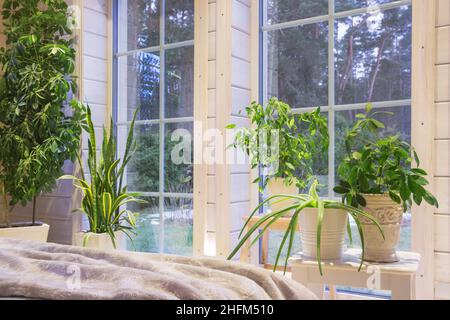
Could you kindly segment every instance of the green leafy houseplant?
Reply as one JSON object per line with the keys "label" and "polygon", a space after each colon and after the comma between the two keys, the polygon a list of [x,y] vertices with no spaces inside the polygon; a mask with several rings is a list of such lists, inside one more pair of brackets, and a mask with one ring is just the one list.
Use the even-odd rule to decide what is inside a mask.
{"label": "green leafy houseplant", "polygon": [[[316,246],[318,265],[321,274],[322,274],[321,255],[321,248],[322,226],[325,209],[339,209],[347,211],[357,224],[362,245],[362,255],[360,269],[362,265],[364,256],[364,236],[360,221],[360,217],[364,217],[375,223],[383,236],[383,232],[377,221],[369,214],[359,209],[337,201],[329,200],[324,200],[319,197],[317,191],[318,182],[314,181],[311,186],[308,194],[288,195],[274,195],[268,198],[259,204],[248,218],[239,236],[240,240],[238,244],[227,258],[232,259],[243,245],[247,242],[254,233],[258,233],[260,228],[263,230],[254,238],[250,245],[251,246],[258,242],[264,233],[267,232],[269,227],[279,219],[286,216],[291,219],[278,250],[274,267],[274,271],[276,270],[281,254],[287,241],[288,244],[284,271],[286,271],[287,265],[292,249],[295,235],[299,222],[299,216],[303,210],[310,208],[317,209],[317,233]],[[243,232],[251,220],[254,215],[258,213],[261,207],[272,202],[289,202],[283,209],[273,212],[264,216],[247,231],[243,236]],[[291,217],[292,210],[294,212]]]}
{"label": "green leafy houseplant", "polygon": [[[387,112],[374,112],[371,104],[367,104],[365,114],[356,114],[357,120],[352,128],[345,133],[345,145],[346,155],[338,169],[339,183],[334,189],[336,193],[341,194],[344,202],[355,207],[366,207],[366,200],[363,194],[388,194],[391,199],[402,206],[405,213],[414,201],[418,205],[425,201],[431,205],[438,207],[438,200],[424,187],[429,184],[426,178],[427,174],[423,169],[419,168],[420,162],[416,152],[406,141],[402,141],[398,135],[392,135],[385,137],[380,137],[380,132],[386,126],[374,117],[379,114]],[[413,160],[417,165],[413,168]]]}
{"label": "green leafy houseplant", "polygon": [[[262,190],[266,187],[270,179],[283,178],[286,185],[294,185],[303,190],[313,178],[313,162],[315,154],[321,154],[328,149],[328,136],[327,119],[321,115],[319,108],[313,112],[294,114],[289,105],[275,98],[271,98],[265,107],[255,102],[246,108],[246,113],[252,124],[252,128],[242,128],[237,131],[233,147],[241,149],[249,155],[252,168],[260,166],[268,173],[262,178],[257,178],[253,183],[258,183],[262,180]],[[274,145],[278,145],[278,153],[272,152]],[[232,124],[226,127],[233,130],[236,126]],[[278,134],[276,139],[274,133]]]}
{"label": "green leafy houseplant", "polygon": [[76,84],[74,75],[75,51],[72,47],[73,41],[69,21],[68,6],[64,0],[5,0],[2,7],[3,31],[6,37],[6,48],[0,48],[0,61],[2,66],[3,76],[0,83],[0,192],[3,198],[2,215],[7,227],[11,226],[10,214],[16,204],[25,205],[33,199],[33,226],[35,222],[36,196],[44,192],[49,192],[54,188],[56,179],[62,174],[62,167],[65,160],[74,160],[79,149],[83,106],[75,101],[67,104],[70,94],[76,91]]}
{"label": "green leafy houseplant", "polygon": [[89,239],[89,233],[100,234],[107,233],[110,237],[115,248],[116,246],[116,239],[115,232],[121,231],[131,238],[136,226],[136,214],[124,207],[130,203],[147,203],[146,201],[139,199],[140,193],[132,192],[127,192],[127,186],[123,186],[125,169],[127,165],[130,161],[136,149],[136,142],[134,138],[134,127],[136,116],[136,111],[130,126],[126,145],[122,159],[117,159],[117,142],[112,119],[109,127],[109,131],[103,126],[103,142],[101,147],[100,158],[97,160],[97,143],[93,123],[91,117],[91,111],[89,107],[87,109],[87,127],[85,128],[89,135],[88,146],[88,156],[87,163],[91,179],[89,182],[82,167],[82,161],[79,155],[78,159],[81,170],[81,178],[69,175],[63,176],[59,179],[69,179],[74,181],[74,186],[83,192],[83,197],[81,206],[78,210],[82,212],[87,216],[89,223],[89,229],[86,233],[83,240],[83,244],[85,247]]}

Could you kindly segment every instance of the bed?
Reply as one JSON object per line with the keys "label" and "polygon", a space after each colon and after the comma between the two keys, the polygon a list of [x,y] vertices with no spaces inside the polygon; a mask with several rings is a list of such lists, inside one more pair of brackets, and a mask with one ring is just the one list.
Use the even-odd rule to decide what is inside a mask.
{"label": "bed", "polygon": [[210,258],[199,258],[128,252],[109,252],[78,247],[7,239],[0,239],[0,298],[53,299],[138,299],[197,300],[224,299],[243,300],[247,299],[264,300],[308,300],[317,298],[308,289],[282,275],[273,273],[253,265]]}

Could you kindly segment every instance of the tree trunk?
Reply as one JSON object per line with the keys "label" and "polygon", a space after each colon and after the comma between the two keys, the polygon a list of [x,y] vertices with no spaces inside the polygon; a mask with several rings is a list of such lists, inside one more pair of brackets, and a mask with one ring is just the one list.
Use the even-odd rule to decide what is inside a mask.
{"label": "tree trunk", "polygon": [[384,49],[388,36],[384,37],[381,42],[377,56],[377,60],[374,69],[373,76],[371,80],[370,86],[368,94],[368,99],[367,99],[370,103],[372,100],[375,82],[379,72],[381,61],[381,57],[382,59]]}
{"label": "tree trunk", "polygon": [[0,182],[0,193],[2,197],[2,205],[0,211],[0,224],[5,223],[8,228],[11,227],[10,214],[11,209],[10,208],[8,204],[8,201],[5,188],[3,181],[1,184]]}

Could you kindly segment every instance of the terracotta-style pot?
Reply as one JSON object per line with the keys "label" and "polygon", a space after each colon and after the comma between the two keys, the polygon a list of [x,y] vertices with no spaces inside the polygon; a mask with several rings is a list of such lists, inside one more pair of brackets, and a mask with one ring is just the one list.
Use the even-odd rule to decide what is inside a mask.
{"label": "terracotta-style pot", "polygon": [[401,225],[403,216],[403,209],[402,205],[398,204],[391,199],[388,194],[362,194],[367,203],[363,210],[372,215],[379,223],[384,233],[385,238],[384,240],[378,228],[368,219],[364,218],[360,218],[364,235],[365,245],[365,255],[364,260],[372,262],[384,263],[399,262],[396,252],[396,248],[399,242]]}
{"label": "terracotta-style pot", "polygon": [[11,238],[21,240],[26,240],[39,242],[43,242],[43,243],[47,242],[49,231],[50,225],[42,223],[37,223],[33,226],[31,226],[31,223],[23,223],[21,224],[13,224],[13,226],[9,228],[4,227],[4,228],[0,227],[0,238]]}
{"label": "terracotta-style pot", "polygon": [[[345,235],[348,218],[348,214],[345,210],[337,209],[325,209],[324,213],[322,226],[320,251],[322,260],[340,260],[344,251]],[[306,257],[316,259],[317,257],[317,209],[308,208],[302,211],[299,216],[301,242],[303,255]]]}
{"label": "terracotta-style pot", "polygon": [[[283,194],[293,195],[297,195],[299,192],[298,188],[293,184],[289,186],[286,186],[283,179],[279,178],[275,178],[277,179],[272,179],[268,181],[267,187],[268,195],[269,197],[274,195]],[[287,200],[280,203],[270,203],[270,207],[273,212],[281,210],[294,203],[295,200]]]}
{"label": "terracotta-style pot", "polygon": [[[116,247],[114,248],[112,240],[109,234],[105,233],[100,234],[80,232],[75,234],[74,241],[74,245],[77,246],[95,249],[105,250],[109,251],[114,250],[120,250],[124,251],[127,247],[127,237],[125,233],[121,232],[115,232],[115,241]],[[87,234],[88,238],[86,246],[83,245],[84,239]]]}

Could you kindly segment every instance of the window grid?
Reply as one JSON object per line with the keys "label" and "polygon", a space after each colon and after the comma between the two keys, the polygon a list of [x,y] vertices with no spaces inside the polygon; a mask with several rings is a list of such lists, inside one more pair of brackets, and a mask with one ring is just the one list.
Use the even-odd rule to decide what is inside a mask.
{"label": "window grid", "polygon": [[[135,126],[152,125],[158,125],[159,131],[159,192],[146,192],[138,191],[145,197],[158,198],[158,207],[160,220],[159,231],[159,252],[164,252],[164,238],[165,228],[164,215],[165,211],[164,200],[166,198],[193,199],[193,194],[189,193],[175,193],[165,192],[165,160],[164,156],[165,148],[165,125],[172,123],[187,123],[195,121],[193,117],[165,118],[165,85],[166,87],[165,78],[166,67],[165,62],[165,54],[166,50],[194,46],[194,40],[181,41],[168,44],[165,43],[166,33],[166,25],[165,21],[166,7],[166,0],[160,0],[161,7],[160,8],[159,25],[160,29],[159,33],[160,41],[159,45],[150,47],[118,52],[118,48],[114,55],[115,65],[117,66],[119,58],[141,53],[159,53],[160,62],[159,83],[159,118],[148,120],[135,120]],[[129,125],[132,121],[119,122],[116,117],[116,127]],[[116,103],[115,108],[120,107],[115,96],[114,100]],[[117,41],[116,48],[119,40],[116,33],[115,41]],[[118,75],[116,72],[115,81],[118,82]],[[114,6],[118,7],[117,1]],[[117,91],[117,84],[115,84],[116,88]]]}
{"label": "window grid", "polygon": [[[335,20],[338,19],[366,13],[375,6],[365,7],[339,12],[335,12],[335,0],[328,0],[328,10],[329,14],[313,17],[300,19],[274,24],[267,24],[267,0],[260,0],[260,5],[262,18],[260,23],[261,41],[261,59],[262,63],[259,70],[262,75],[262,101],[265,105],[268,101],[268,78],[266,72],[268,69],[268,49],[267,33],[270,31],[279,30],[311,24],[323,22],[328,22],[328,106],[320,106],[321,111],[328,113],[329,140],[330,144],[329,148],[328,171],[328,198],[335,198],[334,192],[335,180],[335,115],[336,111],[346,111],[360,109],[364,109],[366,103],[342,104],[335,104],[335,54],[334,50],[335,44]],[[373,108],[402,107],[407,105],[411,105],[411,99],[372,102]],[[381,11],[397,8],[404,6],[411,5],[412,0],[401,0],[378,5],[375,7]],[[306,108],[292,108],[294,113],[310,112],[318,107],[308,107]]]}

